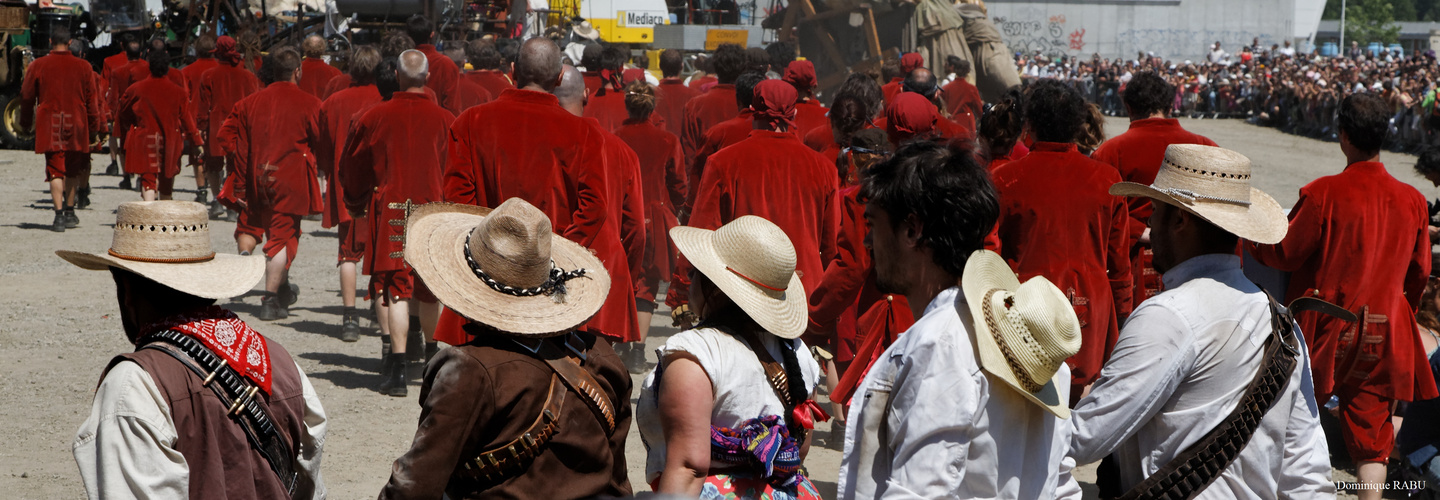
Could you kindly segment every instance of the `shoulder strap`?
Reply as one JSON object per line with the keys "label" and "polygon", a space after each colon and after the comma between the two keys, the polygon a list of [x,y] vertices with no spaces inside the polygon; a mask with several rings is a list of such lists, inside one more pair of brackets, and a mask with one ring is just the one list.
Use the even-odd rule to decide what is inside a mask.
{"label": "shoulder strap", "polygon": [[1158,499],[1176,500],[1193,498],[1203,491],[1237,458],[1287,385],[1299,354],[1293,317],[1267,294],[1272,315],[1272,333],[1265,342],[1262,364],[1234,410],[1218,426],[1143,481],[1121,496],[1121,500]]}
{"label": "shoulder strap", "polygon": [[[515,342],[548,364],[552,369],[568,387],[579,395],[607,430],[607,435],[616,431],[614,404],[601,388],[599,382],[575,358],[564,352],[547,339],[524,339],[512,337]],[[572,332],[561,339],[569,350],[584,360],[587,356],[571,343],[580,341]]]}
{"label": "shoulder strap", "polygon": [[478,482],[493,484],[523,473],[528,465],[540,452],[558,430],[564,403],[566,386],[558,381],[559,375],[552,374],[546,400],[540,413],[521,435],[508,443],[495,447],[467,460],[463,460],[456,468],[456,474]]}
{"label": "shoulder strap", "polygon": [[202,384],[212,389],[222,404],[228,407],[227,415],[243,430],[251,446],[264,457],[289,494],[293,496],[298,482],[298,474],[295,468],[295,457],[289,445],[289,441],[274,423],[264,402],[255,398],[260,388],[249,383],[221,358],[217,356],[196,339],[175,331],[166,330],[149,335],[140,341],[140,349],[154,349],[171,356],[202,379]]}
{"label": "shoulder strap", "polygon": [[793,401],[789,389],[790,382],[787,371],[781,362],[776,361],[756,335],[752,331],[735,335],[745,341],[751,350],[755,354],[765,371],[766,378],[774,392],[781,402],[784,408],[783,416],[792,437],[799,443],[803,443],[806,437],[806,429],[802,426],[796,424],[793,414],[794,410],[802,401]]}

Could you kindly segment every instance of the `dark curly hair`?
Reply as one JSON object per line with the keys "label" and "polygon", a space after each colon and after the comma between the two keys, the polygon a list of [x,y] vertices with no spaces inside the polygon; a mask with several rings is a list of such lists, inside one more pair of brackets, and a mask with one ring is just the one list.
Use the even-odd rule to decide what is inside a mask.
{"label": "dark curly hair", "polygon": [[980,120],[980,141],[985,147],[986,159],[990,161],[1009,154],[1023,132],[1024,119],[1021,111],[1023,104],[1022,95],[1017,88],[1012,88],[1002,100],[985,110]]}
{"label": "dark curly hair", "polygon": [[747,61],[745,51],[740,45],[732,44],[721,44],[715,51],[710,61],[718,82],[724,84],[732,84],[747,68]]}
{"label": "dark curly hair", "polygon": [[1373,94],[1357,93],[1347,97],[1341,102],[1337,120],[1340,131],[1345,135],[1352,146],[1363,152],[1371,153],[1378,152],[1383,146],[1388,130],[1389,121],[1394,113],[1383,99]]}
{"label": "dark curly hair", "polygon": [[465,47],[466,54],[475,69],[480,70],[499,70],[504,66],[505,62],[504,57],[494,43],[486,40],[477,39],[467,43]]}
{"label": "dark curly hair", "polygon": [[765,75],[761,73],[753,72],[746,72],[736,79],[734,83],[737,106],[741,109],[750,108],[753,102],[754,92],[754,88],[760,83],[766,80]]}
{"label": "dark curly hair", "polygon": [[1148,117],[1156,113],[1162,113],[1168,110],[1172,106],[1175,96],[1174,87],[1157,74],[1151,71],[1146,71],[1134,76],[1127,85],[1123,95],[1123,101],[1132,117]]}
{"label": "dark curly hair", "polygon": [[1045,142],[1068,143],[1074,142],[1083,131],[1089,113],[1084,98],[1073,88],[1056,79],[1043,79],[1032,84],[1026,92],[1024,107],[1024,117],[1034,135],[1035,140]]}
{"label": "dark curly hair", "polygon": [[998,196],[987,170],[975,162],[972,152],[927,141],[915,141],[905,145],[891,158],[868,169],[863,175],[860,194],[861,199],[885,211],[892,221],[902,221],[914,214],[922,224],[921,242],[932,250],[934,262],[947,272],[957,276],[961,275],[969,255],[975,251],[983,248],[984,240],[996,223],[999,213]]}
{"label": "dark curly hair", "polygon": [[1416,172],[1421,175],[1428,178],[1433,175],[1440,175],[1440,146],[1432,145],[1425,148],[1421,153],[1414,167]]}

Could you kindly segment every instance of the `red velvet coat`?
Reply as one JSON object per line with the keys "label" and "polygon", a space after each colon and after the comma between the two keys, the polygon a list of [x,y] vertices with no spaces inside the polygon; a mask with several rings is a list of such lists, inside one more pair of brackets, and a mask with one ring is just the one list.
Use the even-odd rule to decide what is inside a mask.
{"label": "red velvet coat", "polygon": [[963,78],[957,78],[941,88],[948,112],[955,117],[968,115],[976,121],[983,114],[983,102],[976,87]]}
{"label": "red velvet coat", "polygon": [[[131,71],[129,66],[137,61],[128,59],[128,55],[123,52],[106,58],[102,70],[102,78],[105,82],[104,97],[106,108],[112,112],[118,107],[121,96],[131,82]],[[114,120],[113,115],[109,118]]]}
{"label": "red velvet coat", "polygon": [[477,84],[484,88],[493,98],[498,96],[505,90],[515,88],[514,84],[504,72],[497,70],[474,70],[464,74],[464,79]]}
{"label": "red velvet coat", "polygon": [[[1184,130],[1176,119],[1150,118],[1131,122],[1127,131],[1103,143],[1092,153],[1091,158],[1114,166],[1119,172],[1123,180],[1148,185],[1153,183],[1164,157],[1166,148],[1172,144],[1195,144],[1215,146],[1214,142],[1207,138]],[[1149,198],[1136,197],[1128,199],[1129,221],[1129,232],[1131,243],[1132,275],[1134,279],[1133,303],[1138,304],[1163,289],[1159,274],[1151,267],[1152,256],[1149,245],[1138,242],[1146,227],[1153,209]]]}
{"label": "red velvet coat", "polygon": [[817,128],[829,128],[828,113],[828,109],[814,99],[805,99],[796,103],[796,109],[797,113],[794,122],[795,124],[794,131],[803,139],[806,133]]}
{"label": "red velvet coat", "polygon": [[[733,118],[721,122],[713,126],[705,133],[702,145],[695,153],[691,160],[687,169],[687,178],[697,180],[702,179],[706,164],[710,156],[725,148],[749,138],[750,132],[754,130],[753,109],[746,108]],[[700,188],[699,183],[691,183],[683,208],[686,213],[692,210]]]}
{"label": "red velvet coat", "polygon": [[332,66],[320,58],[305,57],[302,63],[300,78],[297,84],[303,90],[320,99],[325,98],[325,90],[329,82],[334,78],[343,74],[340,70]]}
{"label": "red velvet coat", "polygon": [[235,155],[238,172],[235,193],[253,208],[259,206],[281,213],[301,216],[321,212],[323,204],[317,177],[316,159],[313,150],[322,143],[318,124],[321,101],[290,82],[276,82],[237,103],[217,135],[223,152]]}
{"label": "red velvet coat", "polygon": [[206,152],[209,157],[223,156],[217,140],[218,133],[234,107],[239,101],[259,91],[260,83],[253,73],[239,66],[222,64],[202,74],[197,103],[197,125],[206,139]]}
{"label": "red velvet coat", "polygon": [[992,172],[1000,203],[998,229],[1002,255],[1023,281],[1038,275],[1046,277],[1071,299],[1081,324],[1083,342],[1079,353],[1069,359],[1073,385],[1084,385],[1095,381],[1118,337],[1117,316],[1128,316],[1131,309],[1129,247],[1125,199],[1108,194],[1109,188],[1121,179],[1112,167],[1088,158],[1078,152],[1075,145],[1038,142],[1026,158],[1007,163]]}
{"label": "red velvet coat", "polygon": [[[838,179],[833,162],[826,160],[804,146],[793,133],[753,130],[749,138],[713,155],[700,182],[701,187],[688,226],[712,230],[743,215],[756,215],[775,223],[789,236],[796,251],[798,272],[806,291],[814,290],[823,278],[824,268],[836,255],[836,240],[840,222],[840,200],[838,194]],[[672,308],[688,302],[689,275],[690,265],[681,257],[672,278],[666,301]]]}
{"label": "red velvet coat", "polygon": [[323,227],[329,228],[353,219],[345,208],[344,197],[346,181],[338,168],[347,140],[362,112],[381,102],[382,98],[375,85],[362,85],[341,90],[324,101],[319,112],[320,142],[315,149],[318,171],[328,179],[322,223]]}
{"label": "red velvet coat", "polygon": [[803,143],[808,147],[817,152],[822,152],[833,147],[838,150],[838,146],[835,142],[832,128],[827,123],[827,126],[815,128],[805,133],[803,137]]}
{"label": "red velvet coat", "polygon": [[350,76],[344,72],[331,79],[326,85],[321,98],[323,102],[331,96],[340,91],[350,87],[353,82]]}
{"label": "red velvet coat", "polygon": [[595,70],[597,71],[588,71],[582,72],[582,78],[586,87],[587,94],[593,96],[603,87],[604,83],[601,71]]}
{"label": "red velvet coat", "polygon": [[700,147],[704,144],[705,133],[713,126],[738,115],[740,111],[736,101],[734,84],[717,84],[704,94],[694,97],[685,107],[682,120],[683,132],[680,136],[683,151],[687,160],[693,160]]}
{"label": "red velvet coat", "polygon": [[493,97],[485,88],[467,79],[460,79],[458,83],[459,94],[458,99],[458,106],[462,111],[470,108],[490,101]]}
{"label": "red velvet coat", "polygon": [[124,156],[126,172],[132,174],[161,174],[165,177],[173,177],[179,173],[181,156],[187,140],[192,144],[200,144],[201,136],[191,113],[185,91],[166,78],[152,78],[131,85],[126,92],[116,113],[115,133],[125,138],[126,152]]}
{"label": "red velvet coat", "polygon": [[[443,197],[443,168],[446,163],[451,126],[455,117],[422,94],[397,91],[391,100],[375,104],[356,118],[339,163],[339,183],[343,185],[345,206],[352,212],[369,214],[371,240],[366,246],[364,274],[410,269],[403,258],[405,226],[390,223],[396,220],[404,221],[408,216],[408,208],[392,208],[391,204],[421,204],[441,201]],[[346,97],[344,91],[336,97]]]}
{"label": "red velvet coat", "polygon": [[890,339],[907,329],[914,321],[905,296],[881,293],[877,287],[870,252],[863,244],[868,232],[865,225],[864,204],[859,201],[859,186],[851,186],[841,190],[841,217],[837,235],[836,258],[826,266],[823,279],[815,289],[809,290],[809,326],[806,331],[807,345],[813,340],[828,343],[832,338],[837,363],[847,365],[854,359],[858,348],[857,339],[863,336],[857,319],[884,301],[898,313],[904,311],[897,330],[885,332]]}
{"label": "red velvet coat", "polygon": [[692,78],[688,84],[690,88],[694,89],[698,92],[704,92],[705,90],[704,86],[718,82],[718,78],[712,75],[707,75],[700,78]]}
{"label": "red velvet coat", "polygon": [[937,114],[935,126],[938,137],[953,142],[970,142],[974,141],[976,135],[973,126],[966,123],[954,121],[941,116],[937,110]]}
{"label": "red velvet coat", "polygon": [[891,81],[882,85],[881,88],[885,106],[888,107],[896,95],[903,91],[902,83],[904,78],[892,78]]}
{"label": "red velvet coat", "polygon": [[608,89],[602,89],[599,93],[591,95],[584,108],[583,116],[597,121],[602,130],[614,133],[629,116],[625,104],[625,92]]}
{"label": "red velvet coat", "polygon": [[678,138],[683,134],[684,109],[691,99],[701,94],[698,91],[684,84],[682,78],[664,78],[656,88],[657,98],[654,114],[663,120],[665,129]]}
{"label": "red velvet coat", "polygon": [[91,135],[103,128],[103,115],[93,70],[90,64],[66,51],[54,51],[34,61],[27,70],[21,88],[22,122],[33,123],[35,132],[34,148],[37,153],[64,151],[89,152]]}
{"label": "red velvet coat", "polygon": [[[138,64],[131,64],[130,69],[131,73],[129,82],[126,89],[131,85],[147,79],[151,78],[148,62],[143,60],[137,60]],[[186,93],[188,98],[188,89],[190,88],[185,76],[180,69],[170,68],[165,77],[175,84],[180,87],[181,91]]]}
{"label": "red velvet coat", "polygon": [[[187,84],[187,92],[191,99],[192,105],[199,103],[197,101],[200,89],[201,80],[204,74],[210,70],[220,66],[219,61],[212,57],[205,57],[203,58],[198,58],[193,62],[180,70],[181,75],[183,76]],[[198,106],[192,106],[192,112],[196,113],[198,118]]]}
{"label": "red velvet coat", "polygon": [[676,213],[685,203],[687,179],[678,137],[657,126],[649,120],[627,120],[615,134],[635,152],[639,159],[642,194],[645,204],[646,235],[647,249],[641,262],[641,272],[633,277],[637,283],[652,275],[658,282],[667,279],[674,253],[667,231],[678,224]]}
{"label": "red velvet coat", "polygon": [[1338,319],[1314,313],[1302,313],[1296,317],[1309,345],[1317,400],[1327,400],[1337,386],[1356,387],[1380,396],[1408,401],[1435,398],[1438,394],[1413,317],[1432,267],[1426,200],[1416,189],[1393,178],[1379,161],[1349,164],[1341,173],[1320,178],[1301,188],[1299,202],[1291,209],[1289,231],[1281,243],[1274,245],[1247,244],[1255,259],[1279,270],[1292,272],[1286,302],[1305,296],[1317,297],[1358,313],[1368,305],[1368,315],[1383,322],[1367,322],[1365,334],[1356,338],[1353,327]]}
{"label": "red velvet coat", "polygon": [[459,90],[460,70],[450,58],[438,52],[432,44],[418,44],[415,49],[425,54],[428,60],[429,76],[426,83],[427,87],[434,90],[439,104],[444,108],[456,114],[461,112],[459,100],[460,88]]}
{"label": "red velvet coat", "polygon": [[611,287],[604,306],[586,325],[586,330],[623,342],[641,341],[636,317],[634,277],[640,274],[646,246],[645,205],[643,196],[639,158],[623,140],[604,129],[594,119],[586,119],[592,126],[596,127],[604,142],[608,215],[600,236],[591,248],[604,264],[611,279]]}

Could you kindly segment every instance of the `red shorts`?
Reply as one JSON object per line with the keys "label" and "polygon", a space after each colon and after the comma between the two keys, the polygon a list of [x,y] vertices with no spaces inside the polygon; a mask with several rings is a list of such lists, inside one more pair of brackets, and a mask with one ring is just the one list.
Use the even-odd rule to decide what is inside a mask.
{"label": "red shorts", "polygon": [[237,222],[234,237],[238,239],[242,235],[248,235],[258,240],[263,239],[264,235],[264,229],[251,223],[251,216],[249,210],[242,210],[237,213]]}
{"label": "red shorts", "polygon": [[361,262],[368,242],[369,219],[364,217],[342,222],[338,225],[338,237],[339,243],[338,262]]}
{"label": "red shorts", "polygon": [[82,152],[59,151],[61,152],[45,152],[45,181],[61,178],[77,178],[88,174],[90,166],[90,153]]}
{"label": "red shorts", "polygon": [[432,303],[438,301],[420,279],[409,269],[400,271],[380,271],[373,274],[370,280],[369,289],[371,301],[378,297],[387,305],[391,304],[397,301],[412,298],[421,302]]}
{"label": "red shorts", "polygon": [[1346,386],[1337,386],[1334,394],[1339,397],[1340,420],[1342,425],[1344,443],[1354,463],[1374,462],[1386,463],[1394,446],[1395,436],[1391,418],[1393,414],[1393,400],[1357,388]]}
{"label": "red shorts", "polygon": [[286,265],[287,270],[294,261],[297,251],[301,216],[268,211],[268,223],[265,230],[265,241],[263,249],[267,258],[274,258],[281,250],[285,250],[287,258]]}

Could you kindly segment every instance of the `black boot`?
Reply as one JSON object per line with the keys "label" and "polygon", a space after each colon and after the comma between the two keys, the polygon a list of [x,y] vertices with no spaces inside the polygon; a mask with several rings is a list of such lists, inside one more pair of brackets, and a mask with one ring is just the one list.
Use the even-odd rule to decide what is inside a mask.
{"label": "black boot", "polygon": [[124,190],[129,190],[133,189],[132,181],[130,177],[123,178],[118,187]]}
{"label": "black boot", "polygon": [[356,310],[354,307],[345,307],[342,314],[341,340],[345,342],[354,342],[358,341],[361,333]]}
{"label": "black boot", "polygon": [[91,204],[90,195],[91,189],[88,187],[77,188],[77,199],[76,208],[83,210],[88,208]]}
{"label": "black boot", "polygon": [[427,365],[434,356],[438,353],[439,349],[438,342],[429,342],[425,344],[424,353],[424,361]]}
{"label": "black boot", "polygon": [[413,316],[410,319],[407,340],[407,352],[408,360],[412,362],[423,362],[425,352],[423,338],[419,322],[417,317]]}
{"label": "black boot", "polygon": [[51,230],[54,232],[64,232],[67,227],[68,220],[63,209],[61,210],[55,210],[55,218],[51,226]]}
{"label": "black boot", "polygon": [[278,296],[273,293],[267,292],[262,297],[260,310],[256,315],[257,319],[264,321],[271,321],[288,318],[288,310],[280,300]]}
{"label": "black boot", "polygon": [[287,280],[279,289],[277,295],[282,304],[287,308],[292,305],[298,300],[299,286]]}
{"label": "black boot", "polygon": [[118,163],[113,159],[105,171],[105,175],[111,176],[115,176],[120,175],[119,171],[119,167]]}
{"label": "black boot", "polygon": [[196,193],[196,197],[195,201],[199,203],[204,204],[208,202],[208,187],[198,187]]}
{"label": "black boot", "polygon": [[210,204],[208,216],[210,220],[221,220],[225,218],[227,211],[223,205],[218,201],[211,201]]}
{"label": "black boot", "polygon": [[73,207],[67,207],[63,210],[66,220],[65,224],[67,229],[72,229],[78,227],[79,221],[78,217],[75,213],[75,208]]}
{"label": "black boot", "polygon": [[390,354],[385,358],[386,371],[383,375],[384,379],[378,390],[383,394],[396,397],[405,397],[408,392],[408,379],[406,371],[406,363],[405,356],[402,352],[401,354]]}

